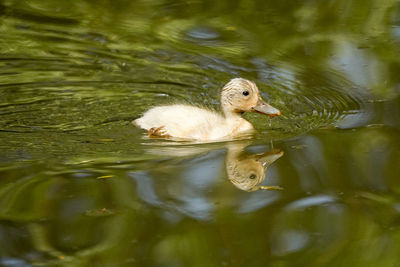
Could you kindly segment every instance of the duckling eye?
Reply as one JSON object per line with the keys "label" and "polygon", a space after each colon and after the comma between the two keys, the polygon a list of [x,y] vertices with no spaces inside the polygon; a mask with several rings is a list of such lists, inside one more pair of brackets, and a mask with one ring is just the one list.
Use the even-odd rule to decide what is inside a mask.
{"label": "duckling eye", "polygon": [[249,95],[249,91],[243,91],[242,93],[244,96],[248,96]]}
{"label": "duckling eye", "polygon": [[256,175],[254,174],[252,174],[248,177],[251,179],[255,179],[256,177]]}

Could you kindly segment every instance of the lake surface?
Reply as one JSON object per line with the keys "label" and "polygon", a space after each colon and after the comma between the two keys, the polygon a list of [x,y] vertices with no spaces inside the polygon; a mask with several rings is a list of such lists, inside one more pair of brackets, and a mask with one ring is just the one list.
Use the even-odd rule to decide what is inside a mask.
{"label": "lake surface", "polygon": [[[394,0],[270,1],[253,0],[231,1],[140,1],[126,0],[108,1],[2,0],[0,4],[0,266],[342,266],[400,266],[400,2]],[[281,110],[282,116],[271,119],[260,114],[244,114],[257,130],[256,135],[246,139],[204,144],[148,138],[146,133],[130,123],[152,106],[173,103],[190,103],[218,110],[220,89],[233,77],[243,77],[256,82],[264,99]]]}

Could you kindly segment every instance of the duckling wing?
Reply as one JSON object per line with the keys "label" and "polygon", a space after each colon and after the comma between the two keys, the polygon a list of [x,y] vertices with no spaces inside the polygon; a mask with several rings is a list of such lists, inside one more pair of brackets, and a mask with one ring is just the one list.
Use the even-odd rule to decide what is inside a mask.
{"label": "duckling wing", "polygon": [[168,136],[187,139],[208,140],[222,137],[226,134],[221,133],[220,127],[225,124],[225,119],[217,113],[209,110],[187,105],[173,105],[169,106],[161,106],[153,108],[144,113],[142,117],[134,121],[136,125],[148,131],[149,129],[163,127],[163,128]]}

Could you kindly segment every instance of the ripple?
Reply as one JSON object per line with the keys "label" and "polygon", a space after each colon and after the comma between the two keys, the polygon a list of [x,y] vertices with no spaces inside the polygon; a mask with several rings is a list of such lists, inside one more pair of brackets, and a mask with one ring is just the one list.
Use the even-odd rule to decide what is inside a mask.
{"label": "ripple", "polygon": [[[313,68],[311,63],[306,67],[283,61],[270,62],[256,54],[257,40],[247,31],[218,18],[202,21],[188,18],[162,19],[154,24],[147,18],[140,16],[136,19],[121,18],[122,26],[95,29],[79,20],[77,25],[74,16],[49,13],[45,6],[37,5],[30,17],[25,11],[8,9],[9,14],[16,14],[5,19],[4,27],[11,33],[4,36],[4,42],[10,45],[1,47],[0,68],[0,113],[2,117],[0,131],[13,134],[16,141],[11,147],[22,147],[27,142],[41,144],[55,153],[73,148],[77,144],[85,144],[90,148],[102,146],[96,139],[108,139],[125,140],[137,145],[143,141],[142,132],[131,125],[130,121],[155,105],[178,103],[187,103],[219,109],[219,93],[224,84],[233,77],[243,77],[256,81],[264,98],[282,111],[282,117],[271,120],[256,114],[245,115],[261,133],[260,138],[265,138],[265,133],[274,138],[292,136],[323,127],[333,126],[349,114],[356,113],[362,108],[362,99],[356,87],[337,72],[324,66]],[[131,29],[126,25],[134,25],[136,21],[141,23]],[[129,149],[117,141],[123,151]],[[66,143],[66,148],[60,148],[60,143]]]}
{"label": "ripple", "polygon": [[[335,71],[326,68],[314,69],[306,69],[293,65],[282,67],[277,67],[258,59],[253,61],[260,76],[263,82],[267,85],[268,89],[264,89],[264,84],[260,85],[262,91],[268,90],[266,98],[271,98],[271,103],[281,109],[282,114],[281,118],[272,121],[272,127],[295,132],[306,132],[320,127],[333,126],[348,115],[362,110],[365,100],[365,95],[353,84]],[[271,128],[271,125],[263,123],[261,129]],[[272,98],[270,93],[275,94]]]}
{"label": "ripple", "polygon": [[205,40],[215,40],[219,38],[220,38],[220,33],[214,29],[207,27],[203,26],[205,27],[198,26],[187,31],[186,34],[191,38]]}
{"label": "ripple", "polygon": [[66,17],[60,17],[60,14],[57,16],[46,15],[38,12],[36,14],[31,8],[29,11],[21,9],[6,7],[4,12],[16,18],[37,23],[50,24],[68,25],[71,26],[78,25],[79,21],[78,20]]}

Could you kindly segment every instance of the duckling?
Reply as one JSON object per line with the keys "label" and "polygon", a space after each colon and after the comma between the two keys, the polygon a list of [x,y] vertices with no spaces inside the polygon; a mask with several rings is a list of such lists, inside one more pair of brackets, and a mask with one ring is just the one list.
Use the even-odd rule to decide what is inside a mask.
{"label": "duckling", "polygon": [[174,138],[186,140],[207,141],[212,141],[231,138],[254,130],[252,124],[240,116],[245,112],[258,112],[273,117],[280,115],[280,111],[268,104],[263,100],[255,83],[251,81],[241,78],[234,78],[225,85],[222,90],[220,99],[223,115],[213,111],[198,107],[184,104],[178,104],[154,107],[143,114],[143,116],[133,121],[135,125],[148,131],[150,137],[159,137]]}

